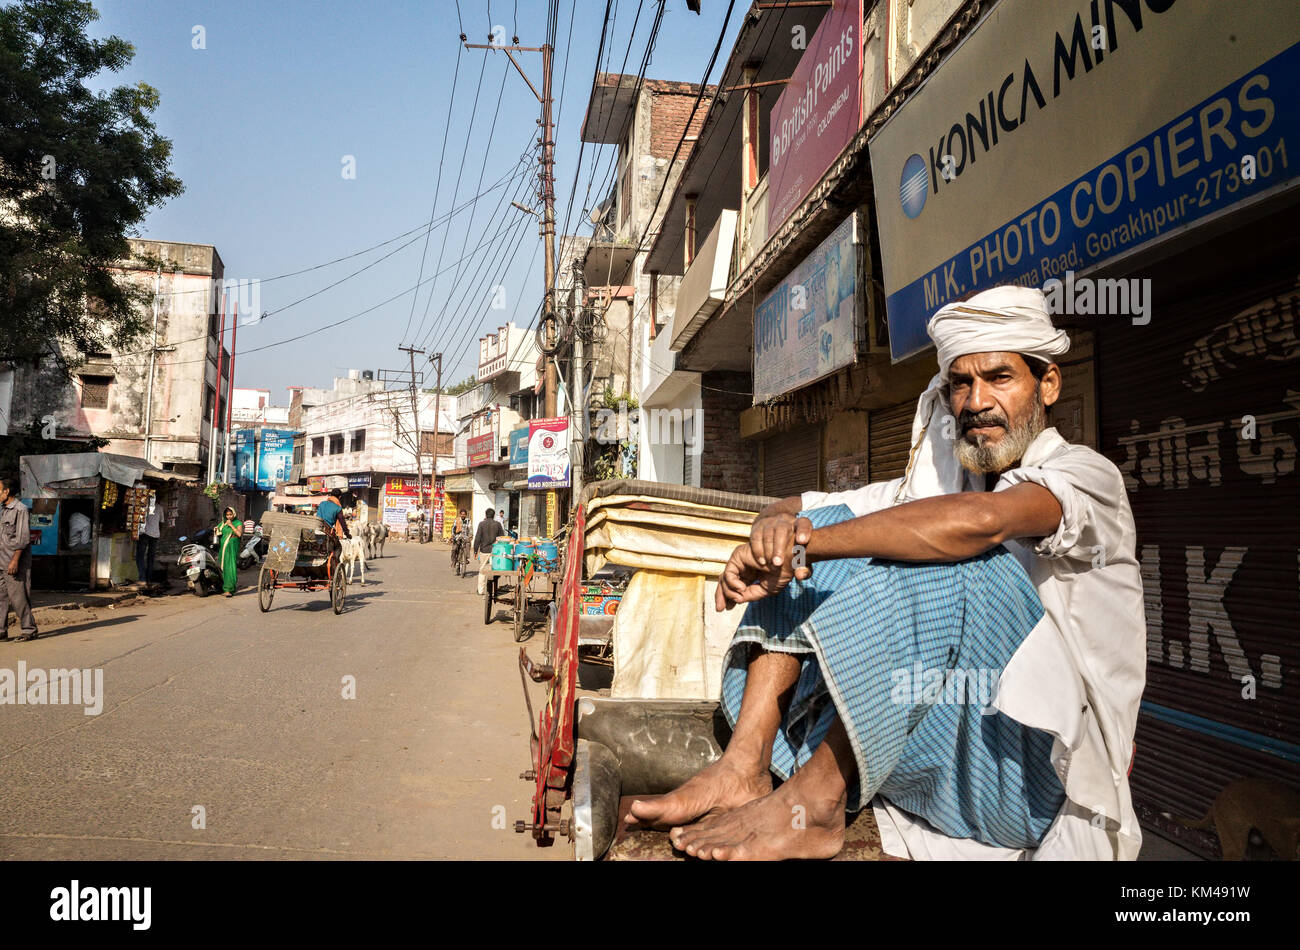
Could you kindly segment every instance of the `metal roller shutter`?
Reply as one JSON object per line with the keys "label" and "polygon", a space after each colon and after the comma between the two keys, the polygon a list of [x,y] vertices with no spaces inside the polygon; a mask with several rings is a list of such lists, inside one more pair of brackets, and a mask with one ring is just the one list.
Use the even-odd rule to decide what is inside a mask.
{"label": "metal roller shutter", "polygon": [[[1202,853],[1213,854],[1213,838],[1160,819],[1160,812],[1198,819],[1229,780],[1257,776],[1300,787],[1300,656],[1295,623],[1300,613],[1300,556],[1296,530],[1300,496],[1295,447],[1300,443],[1300,287],[1293,264],[1251,265],[1226,239],[1150,274],[1158,303],[1149,326],[1112,325],[1097,334],[1102,451],[1123,471],[1134,515],[1146,597],[1148,673],[1137,734],[1131,789],[1143,819]],[[1206,278],[1220,267],[1217,283]]]}
{"label": "metal roller shutter", "polygon": [[761,473],[760,494],[782,498],[819,489],[821,426],[806,426],[773,437],[761,443]]}
{"label": "metal roller shutter", "polygon": [[912,424],[916,412],[917,400],[913,398],[895,406],[870,412],[868,458],[869,478],[871,482],[885,481],[899,477],[905,472],[910,450]]}

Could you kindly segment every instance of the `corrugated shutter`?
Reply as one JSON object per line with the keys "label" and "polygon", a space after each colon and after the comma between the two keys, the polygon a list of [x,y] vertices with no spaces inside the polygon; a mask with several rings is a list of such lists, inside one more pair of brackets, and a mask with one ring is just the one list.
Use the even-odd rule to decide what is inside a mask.
{"label": "corrugated shutter", "polygon": [[819,489],[820,455],[820,426],[805,426],[773,437],[761,443],[762,459],[760,493],[781,498]]}
{"label": "corrugated shutter", "polygon": [[1102,450],[1123,472],[1135,518],[1145,591],[1148,634],[1148,677],[1137,734],[1132,790],[1144,818],[1205,853],[1213,840],[1162,822],[1160,811],[1198,819],[1229,780],[1262,776],[1300,787],[1300,656],[1295,622],[1300,613],[1300,557],[1296,529],[1300,498],[1296,447],[1300,440],[1300,287],[1293,262],[1262,265],[1249,260],[1261,245],[1227,238],[1150,274],[1156,304],[1149,324],[1138,326],[1121,317],[1098,333],[1098,371]]}
{"label": "corrugated shutter", "polygon": [[912,424],[916,410],[917,400],[913,398],[895,406],[870,412],[868,457],[869,477],[870,482],[885,481],[901,476],[906,468],[910,448]]}

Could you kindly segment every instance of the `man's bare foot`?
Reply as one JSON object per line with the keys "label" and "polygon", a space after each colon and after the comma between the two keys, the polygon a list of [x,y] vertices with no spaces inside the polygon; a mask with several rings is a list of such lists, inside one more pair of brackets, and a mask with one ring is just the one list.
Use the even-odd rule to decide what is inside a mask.
{"label": "man's bare foot", "polygon": [[822,859],[834,857],[843,847],[846,798],[842,791],[835,799],[813,787],[818,782],[800,779],[801,772],[771,794],[728,811],[709,816],[692,825],[674,828],[670,834],[673,846],[689,855],[706,860],[751,860]]}
{"label": "man's bare foot", "polygon": [[647,796],[633,802],[626,820],[629,824],[639,823],[658,828],[677,826],[716,811],[736,808],[770,793],[772,789],[771,776],[764,767],[733,763],[725,754],[674,791],[660,796]]}

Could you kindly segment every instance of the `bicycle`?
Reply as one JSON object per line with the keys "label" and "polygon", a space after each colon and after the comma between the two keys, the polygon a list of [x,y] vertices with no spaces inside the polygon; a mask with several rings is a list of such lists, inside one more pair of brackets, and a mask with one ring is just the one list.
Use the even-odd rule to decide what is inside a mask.
{"label": "bicycle", "polygon": [[451,558],[452,566],[458,577],[463,577],[467,572],[469,557],[469,538],[463,535],[455,535],[452,540]]}

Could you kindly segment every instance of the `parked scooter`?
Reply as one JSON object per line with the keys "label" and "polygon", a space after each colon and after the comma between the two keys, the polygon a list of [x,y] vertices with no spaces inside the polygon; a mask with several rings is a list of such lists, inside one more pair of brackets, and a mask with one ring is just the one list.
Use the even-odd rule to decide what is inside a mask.
{"label": "parked scooter", "polygon": [[261,525],[257,524],[247,534],[247,539],[238,557],[237,566],[241,570],[260,565],[269,550],[269,544],[262,531]]}
{"label": "parked scooter", "polygon": [[[187,586],[200,597],[221,589],[223,581],[219,563],[215,553],[218,536],[210,529],[205,528],[196,533],[191,543],[183,544],[177,564],[184,570],[188,579]],[[184,543],[188,538],[183,536],[179,540]]]}

